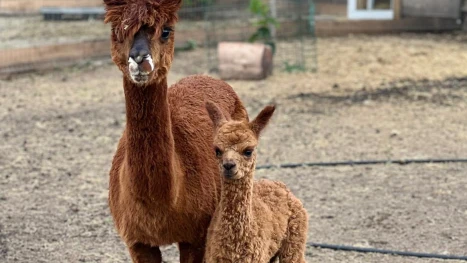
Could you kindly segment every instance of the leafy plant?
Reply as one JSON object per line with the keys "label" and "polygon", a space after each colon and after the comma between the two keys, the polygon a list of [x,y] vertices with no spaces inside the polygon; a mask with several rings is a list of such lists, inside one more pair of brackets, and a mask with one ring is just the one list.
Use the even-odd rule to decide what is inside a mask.
{"label": "leafy plant", "polygon": [[273,27],[277,27],[280,25],[275,18],[271,15],[270,10],[267,4],[263,3],[262,0],[250,0],[249,7],[250,12],[260,18],[252,24],[257,27],[258,27],[256,31],[249,37],[249,42],[261,41],[271,47],[271,48],[274,55],[276,47],[270,28]]}
{"label": "leafy plant", "polygon": [[196,41],[192,40],[187,40],[183,45],[179,46],[175,46],[174,49],[175,52],[190,51],[196,49],[197,45]]}
{"label": "leafy plant", "polygon": [[289,62],[287,61],[285,62],[284,63],[284,68],[286,72],[291,73],[296,71],[297,72],[301,72],[305,71],[305,69],[303,65],[297,64],[289,64]]}

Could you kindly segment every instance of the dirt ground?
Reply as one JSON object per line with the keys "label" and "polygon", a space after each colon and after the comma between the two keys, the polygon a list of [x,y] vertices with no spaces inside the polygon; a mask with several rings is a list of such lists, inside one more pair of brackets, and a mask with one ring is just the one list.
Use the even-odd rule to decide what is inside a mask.
{"label": "dirt ground", "polygon": [[104,24],[99,20],[60,22],[52,21],[44,21],[42,16],[25,16],[21,17],[0,17],[0,30],[3,32],[0,35],[0,49],[4,49],[21,48],[40,45],[76,42],[97,39],[107,39],[110,35],[110,26]]}
{"label": "dirt ground", "polygon": [[[467,52],[464,34],[421,35],[405,34],[392,36],[366,36],[319,39],[319,73],[290,74],[277,72],[265,81],[229,81],[244,102],[252,116],[267,104],[275,103],[278,110],[261,140],[258,164],[379,159],[429,158],[467,158]],[[0,262],[129,262],[125,246],[114,230],[107,204],[108,173],[117,142],[124,128],[125,121],[121,74],[109,61],[92,61],[82,65],[46,73],[15,76],[0,82]],[[258,170],[257,177],[284,181],[304,203],[310,215],[309,242],[315,242],[429,253],[467,255],[467,163],[440,164],[380,165]],[[307,252],[308,262],[411,262],[446,262],[441,260],[335,251],[310,247]],[[203,52],[178,53],[168,80],[172,83],[193,71],[203,71],[195,67]],[[177,250],[170,247],[163,249],[166,262],[177,262]]]}

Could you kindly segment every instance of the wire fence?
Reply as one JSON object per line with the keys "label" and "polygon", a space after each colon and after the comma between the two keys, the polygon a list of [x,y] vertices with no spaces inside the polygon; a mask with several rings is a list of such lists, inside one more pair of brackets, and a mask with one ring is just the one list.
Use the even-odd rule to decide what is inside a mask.
{"label": "wire fence", "polygon": [[110,48],[108,43],[110,34],[109,27],[103,24],[102,19],[104,12],[101,0],[82,0],[78,1],[64,0],[0,0],[0,73],[12,73],[58,66],[64,63],[74,63],[79,60],[97,57],[109,57]]}
{"label": "wire fence", "polygon": [[[317,63],[316,38],[314,32],[314,6],[313,1],[305,0],[270,0],[268,6],[270,17],[255,13],[252,7],[248,5],[248,0],[241,3],[208,6],[205,16],[207,22],[206,33],[206,45],[208,48],[208,64],[210,70],[215,70],[217,63],[217,51],[210,48],[216,47],[219,42],[224,41],[234,41],[251,42],[255,40],[273,45],[274,54],[274,69],[282,70],[287,72],[296,71],[317,71]],[[270,23],[269,28],[261,27],[268,19],[274,20],[274,23]]]}
{"label": "wire fence", "polygon": [[[100,57],[109,57],[109,45],[110,27],[101,23],[105,12],[101,0],[84,0],[80,1],[64,0],[0,0],[0,59],[0,73],[18,72],[36,69],[40,67],[52,67],[68,61],[72,63],[78,60]],[[196,49],[203,54],[193,67],[193,73],[217,70],[217,44],[222,41],[248,41],[259,28],[257,24],[261,18],[251,12],[247,1],[229,0],[186,0],[179,12],[176,37],[176,52]],[[312,0],[262,0],[267,2],[272,17],[278,22],[272,28],[276,51],[274,58],[276,68],[287,71],[304,70],[316,71],[316,39],[314,35],[314,6]]]}

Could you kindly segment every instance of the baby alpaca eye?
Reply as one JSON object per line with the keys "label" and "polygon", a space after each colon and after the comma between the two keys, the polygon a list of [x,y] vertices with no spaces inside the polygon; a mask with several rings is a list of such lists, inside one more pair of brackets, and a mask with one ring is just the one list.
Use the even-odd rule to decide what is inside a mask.
{"label": "baby alpaca eye", "polygon": [[251,157],[253,152],[253,150],[249,149],[245,149],[243,153],[245,157]]}
{"label": "baby alpaca eye", "polygon": [[217,147],[215,147],[215,152],[217,157],[221,157],[222,153],[222,151]]}

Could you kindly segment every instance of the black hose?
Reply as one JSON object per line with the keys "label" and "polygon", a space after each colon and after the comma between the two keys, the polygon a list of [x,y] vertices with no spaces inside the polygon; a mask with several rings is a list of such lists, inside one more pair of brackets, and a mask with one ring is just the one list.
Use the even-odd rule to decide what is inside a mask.
{"label": "black hose", "polygon": [[294,163],[289,163],[277,165],[268,164],[266,165],[260,165],[255,168],[257,169],[285,168],[311,167],[309,166],[343,166],[366,165],[391,164],[395,164],[404,165],[414,163],[467,163],[467,159],[402,159],[398,160],[371,160],[349,161],[323,162],[316,162]]}
{"label": "black hose", "polygon": [[402,256],[408,257],[429,258],[445,259],[456,260],[462,260],[467,261],[467,256],[447,255],[438,254],[422,253],[403,251],[397,251],[380,249],[370,248],[356,247],[340,245],[325,244],[315,243],[309,243],[306,245],[326,249],[338,250],[347,251],[353,251],[363,253],[371,253],[386,254]]}

